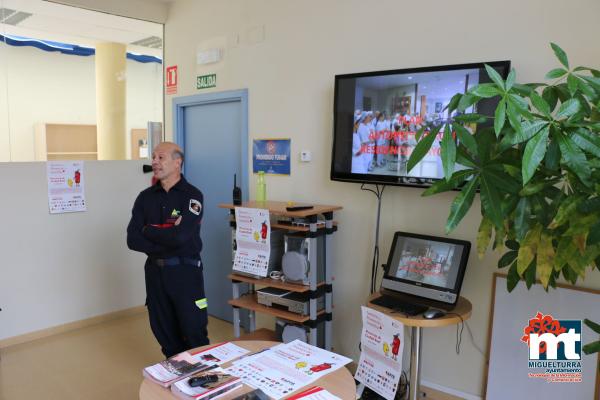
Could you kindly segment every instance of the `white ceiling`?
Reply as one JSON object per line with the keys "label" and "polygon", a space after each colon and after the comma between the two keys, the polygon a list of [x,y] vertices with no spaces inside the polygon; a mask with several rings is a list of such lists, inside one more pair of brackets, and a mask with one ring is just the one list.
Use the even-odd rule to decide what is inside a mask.
{"label": "white ceiling", "polygon": [[[161,24],[117,16],[105,13],[38,0],[0,0],[0,7],[29,13],[33,14],[16,25],[0,24],[0,33],[36,38],[36,39],[56,41],[83,46],[92,47],[101,42],[115,42],[128,44],[128,51],[157,56],[162,56],[162,50],[132,45],[130,43],[152,36],[163,38],[163,28]],[[143,0],[150,2],[170,2],[173,0]]]}

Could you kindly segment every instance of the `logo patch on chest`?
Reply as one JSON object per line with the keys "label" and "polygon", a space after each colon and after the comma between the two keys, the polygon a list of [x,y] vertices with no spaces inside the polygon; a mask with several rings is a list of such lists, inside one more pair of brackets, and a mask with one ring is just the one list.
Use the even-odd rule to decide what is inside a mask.
{"label": "logo patch on chest", "polygon": [[199,201],[194,199],[190,199],[189,207],[189,211],[196,215],[200,215],[201,209],[202,211],[202,206],[200,202]]}

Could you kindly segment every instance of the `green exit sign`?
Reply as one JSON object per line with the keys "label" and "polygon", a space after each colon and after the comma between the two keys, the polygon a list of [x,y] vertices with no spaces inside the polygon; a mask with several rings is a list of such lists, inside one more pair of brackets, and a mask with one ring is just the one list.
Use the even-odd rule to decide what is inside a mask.
{"label": "green exit sign", "polygon": [[209,74],[211,75],[198,76],[197,79],[197,89],[204,89],[209,88],[216,87],[216,74]]}

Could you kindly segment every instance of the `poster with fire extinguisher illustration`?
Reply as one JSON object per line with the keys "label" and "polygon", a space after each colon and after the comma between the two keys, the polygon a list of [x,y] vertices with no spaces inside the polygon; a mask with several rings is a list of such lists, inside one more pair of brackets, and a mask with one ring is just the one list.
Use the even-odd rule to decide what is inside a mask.
{"label": "poster with fire extinguisher illustration", "polygon": [[362,319],[361,354],[356,373],[354,378],[386,399],[394,399],[402,372],[402,357],[404,346],[404,325],[398,321],[368,307],[362,307]]}
{"label": "poster with fire extinguisher illustration", "polygon": [[51,214],[86,211],[86,206],[84,186],[84,161],[47,161],[47,168],[48,192],[49,210]]}
{"label": "poster with fire extinguisher illustration", "polygon": [[233,270],[260,277],[266,277],[267,275],[270,256],[270,239],[271,231],[270,226],[269,211],[264,209],[235,207],[236,229],[236,251],[234,261]]}

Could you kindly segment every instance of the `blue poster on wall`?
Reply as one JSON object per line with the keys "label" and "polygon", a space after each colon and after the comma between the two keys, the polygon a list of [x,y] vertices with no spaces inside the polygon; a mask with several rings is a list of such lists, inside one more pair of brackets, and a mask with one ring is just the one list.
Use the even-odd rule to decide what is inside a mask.
{"label": "blue poster on wall", "polygon": [[263,171],[267,174],[271,174],[290,175],[290,157],[291,139],[258,139],[253,141],[253,172],[256,173]]}

